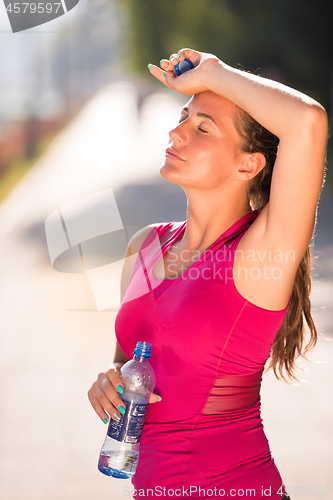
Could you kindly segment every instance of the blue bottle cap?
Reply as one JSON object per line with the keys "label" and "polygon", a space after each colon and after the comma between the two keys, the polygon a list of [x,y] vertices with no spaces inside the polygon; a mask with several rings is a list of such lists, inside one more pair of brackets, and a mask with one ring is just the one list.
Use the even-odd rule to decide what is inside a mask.
{"label": "blue bottle cap", "polygon": [[179,76],[187,71],[191,70],[194,67],[191,61],[187,59],[184,59],[184,60],[178,63],[174,66],[174,70],[177,76]]}
{"label": "blue bottle cap", "polygon": [[134,355],[139,357],[150,358],[151,358],[151,354],[152,344],[143,341],[139,341],[136,346],[133,352]]}

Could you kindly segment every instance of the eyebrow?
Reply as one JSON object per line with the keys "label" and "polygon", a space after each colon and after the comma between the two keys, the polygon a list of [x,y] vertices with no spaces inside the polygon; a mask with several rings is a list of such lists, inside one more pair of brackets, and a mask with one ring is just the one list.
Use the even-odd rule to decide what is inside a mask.
{"label": "eyebrow", "polygon": [[[211,116],[204,113],[197,113],[197,116],[202,117],[203,117],[210,119],[217,127],[217,124],[213,118]],[[185,107],[181,110],[186,112],[189,113],[189,109],[186,107]]]}

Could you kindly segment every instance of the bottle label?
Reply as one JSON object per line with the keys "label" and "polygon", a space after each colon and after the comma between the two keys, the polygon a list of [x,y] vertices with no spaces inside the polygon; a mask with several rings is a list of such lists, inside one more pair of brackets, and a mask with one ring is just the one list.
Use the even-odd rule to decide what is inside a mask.
{"label": "bottle label", "polygon": [[125,413],[118,422],[111,418],[107,434],[110,438],[127,443],[134,444],[140,442],[145,419],[148,407],[148,403],[143,404],[139,404],[132,401],[126,401],[126,409]]}

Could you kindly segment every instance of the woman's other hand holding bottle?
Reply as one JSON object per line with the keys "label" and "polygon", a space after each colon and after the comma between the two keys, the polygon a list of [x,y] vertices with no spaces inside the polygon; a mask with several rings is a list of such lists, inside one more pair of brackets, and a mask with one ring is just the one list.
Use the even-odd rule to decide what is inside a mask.
{"label": "woman's other hand holding bottle", "polygon": [[[122,414],[124,414],[126,406],[124,402],[120,397],[124,390],[124,386],[120,376],[120,368],[125,363],[114,363],[110,368],[100,373],[88,392],[88,398],[93,408],[102,421],[107,424],[109,420],[109,415],[116,421],[120,420]],[[157,394],[151,394],[149,403],[154,403],[162,400]]]}

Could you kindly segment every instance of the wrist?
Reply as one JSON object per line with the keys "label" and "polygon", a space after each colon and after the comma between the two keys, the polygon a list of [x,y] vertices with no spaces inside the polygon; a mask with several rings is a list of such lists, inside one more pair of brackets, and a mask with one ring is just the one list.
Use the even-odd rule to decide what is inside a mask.
{"label": "wrist", "polygon": [[223,95],[224,85],[228,71],[229,66],[219,59],[215,61],[213,65],[212,63],[208,69],[209,73],[209,79],[208,77],[209,85],[209,90],[210,90],[218,94]]}

